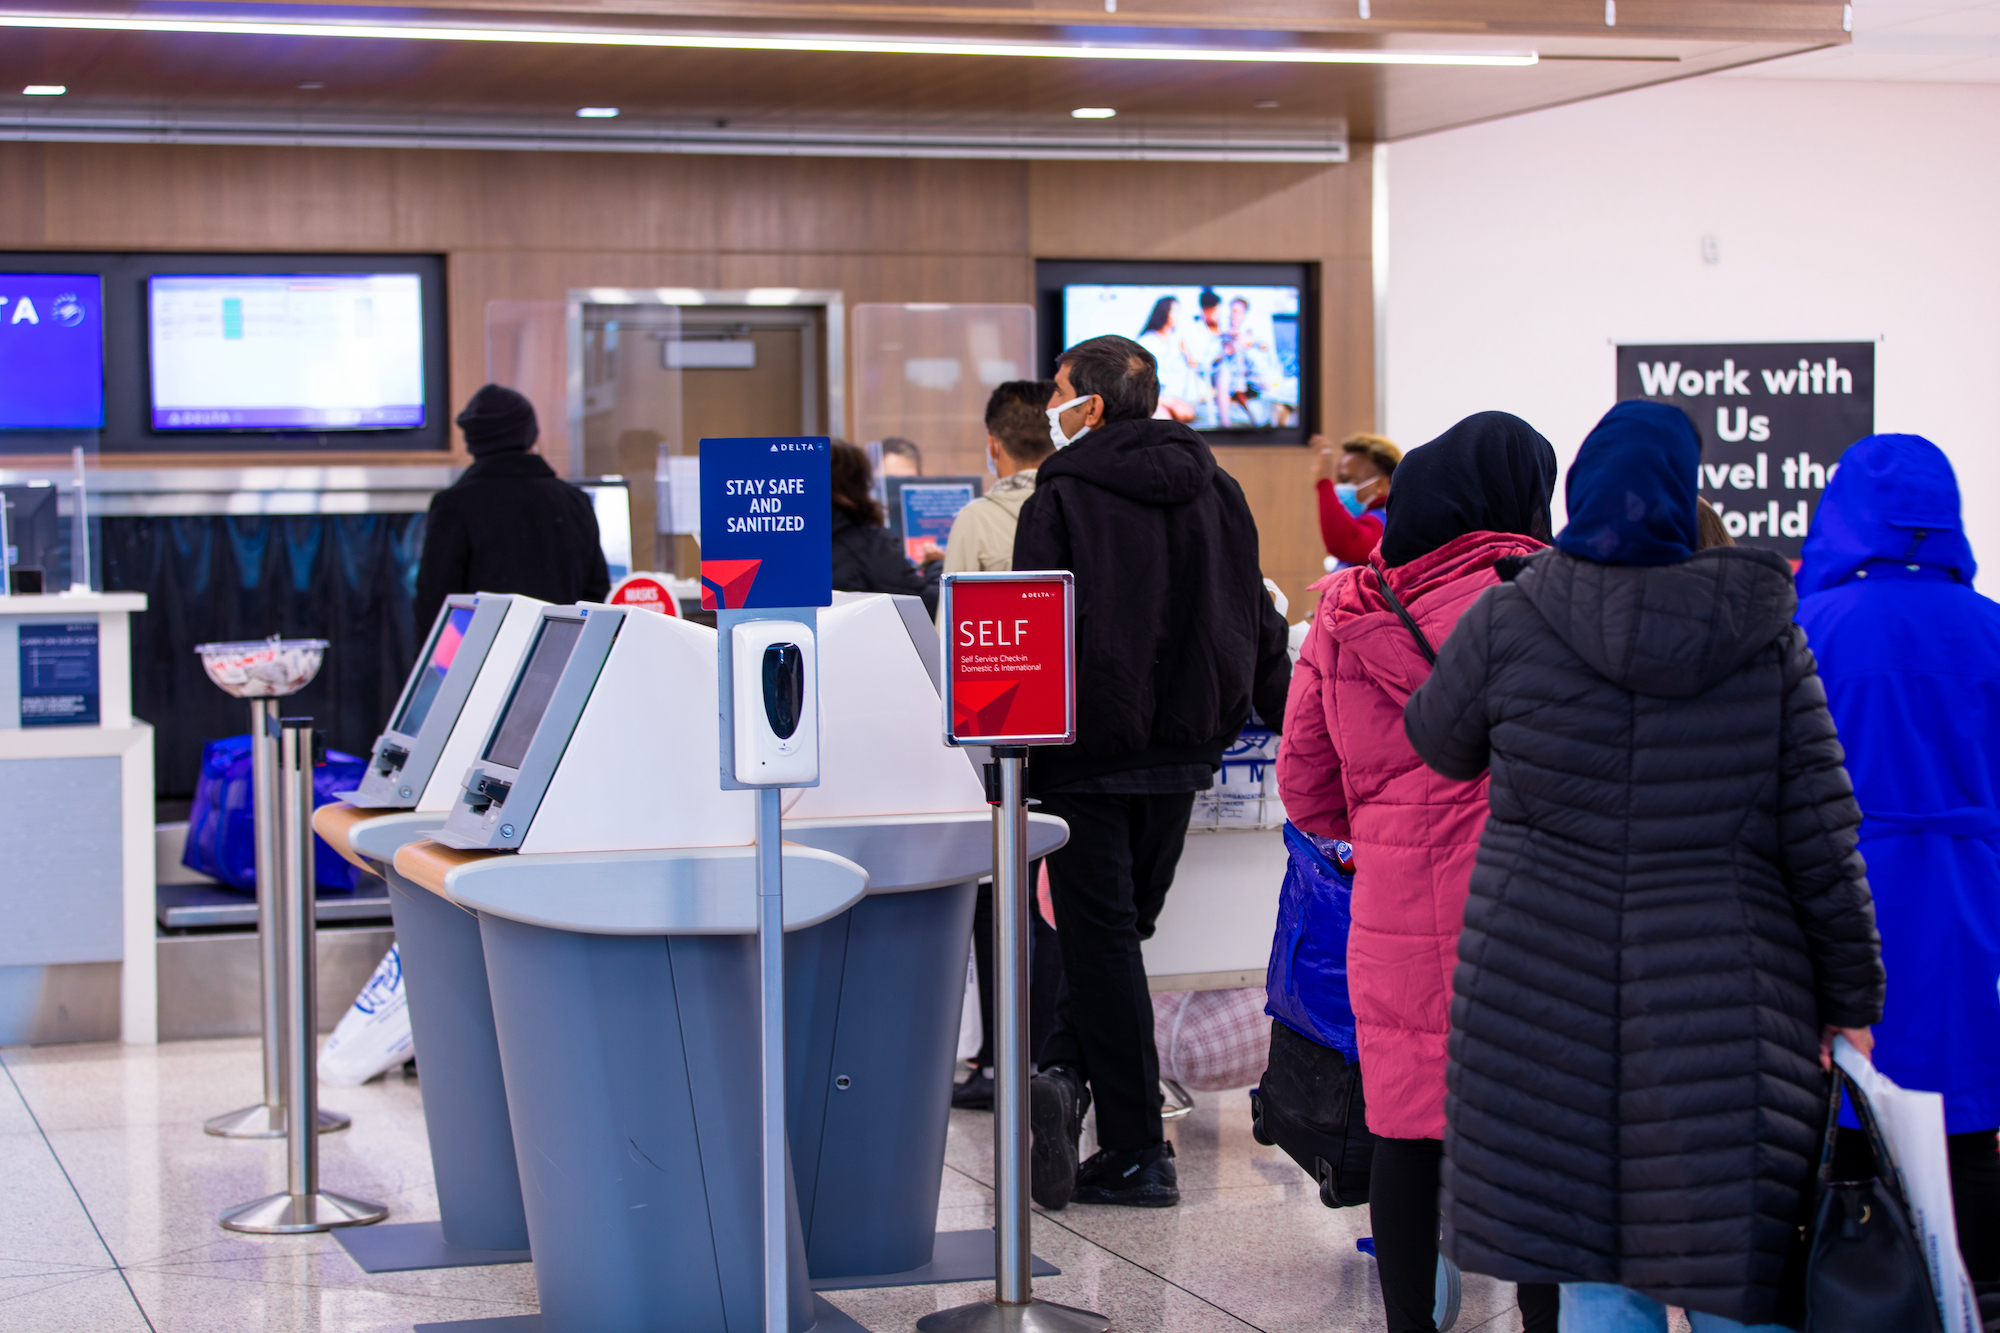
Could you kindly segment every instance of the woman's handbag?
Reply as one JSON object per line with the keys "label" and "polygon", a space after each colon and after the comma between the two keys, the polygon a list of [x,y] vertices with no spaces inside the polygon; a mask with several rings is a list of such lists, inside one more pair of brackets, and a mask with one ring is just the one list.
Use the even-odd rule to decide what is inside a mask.
{"label": "woman's handbag", "polygon": [[[1894,1159],[1865,1095],[1836,1067],[1832,1070],[1825,1132],[1809,1223],[1803,1230],[1803,1333],[1942,1333],[1941,1314],[1924,1251],[1912,1225]],[[1848,1094],[1874,1155],[1876,1177],[1859,1181],[1835,1181],[1832,1172],[1843,1090]]]}

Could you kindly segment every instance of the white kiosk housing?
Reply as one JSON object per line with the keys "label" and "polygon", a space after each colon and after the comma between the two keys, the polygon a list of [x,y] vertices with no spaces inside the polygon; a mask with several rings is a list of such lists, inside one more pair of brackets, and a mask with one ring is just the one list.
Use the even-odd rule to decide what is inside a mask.
{"label": "white kiosk housing", "polygon": [[[715,632],[649,614],[584,607],[544,610],[541,630],[436,842],[405,847],[396,860],[406,877],[479,914],[518,1159],[535,1183],[526,1200],[545,1326],[559,1328],[721,1327],[762,1306],[756,1247],[755,1136],[744,1115],[756,1092],[753,797],[719,790]],[[920,1282],[977,1276],[937,1269],[935,1219],[975,883],[991,869],[991,818],[977,771],[940,740],[935,631],[914,599],[843,597],[819,617],[822,735],[821,786],[794,794],[785,828],[788,1123],[802,1262],[817,1286],[871,1285],[885,1273]],[[1067,837],[1060,820],[1036,818],[1037,855]],[[634,1144],[659,1172],[632,1173]],[[711,1161],[719,1143],[744,1160]],[[990,1236],[975,1243],[991,1273]]]}

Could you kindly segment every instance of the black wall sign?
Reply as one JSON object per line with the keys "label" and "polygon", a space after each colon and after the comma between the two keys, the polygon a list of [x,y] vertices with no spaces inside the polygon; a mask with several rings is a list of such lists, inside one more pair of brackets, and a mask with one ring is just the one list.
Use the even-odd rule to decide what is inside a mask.
{"label": "black wall sign", "polygon": [[1617,347],[1617,398],[1642,398],[1675,404],[1688,412],[1702,435],[1701,492],[1721,513],[1726,527],[1739,543],[1775,550],[1796,561],[1820,495],[1842,452],[1873,431],[1874,344],[1858,343],[1643,345]]}

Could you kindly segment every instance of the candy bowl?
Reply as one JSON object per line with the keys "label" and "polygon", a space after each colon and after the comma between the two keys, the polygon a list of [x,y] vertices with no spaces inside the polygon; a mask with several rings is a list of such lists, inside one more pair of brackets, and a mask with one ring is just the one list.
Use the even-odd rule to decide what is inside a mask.
{"label": "candy bowl", "polygon": [[292,695],[312,681],[320,668],[328,641],[316,639],[283,639],[275,635],[268,640],[199,644],[196,649],[211,680],[230,695],[241,698],[266,698]]}

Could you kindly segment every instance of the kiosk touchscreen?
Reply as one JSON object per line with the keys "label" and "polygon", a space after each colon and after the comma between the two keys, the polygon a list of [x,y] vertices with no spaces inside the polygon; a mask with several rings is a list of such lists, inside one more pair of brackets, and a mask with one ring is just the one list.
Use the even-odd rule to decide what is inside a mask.
{"label": "kiosk touchscreen", "polygon": [[652,612],[585,604],[541,610],[539,625],[477,758],[465,769],[455,801],[434,840],[457,849],[539,852],[608,851],[748,845],[754,839],[754,803],[747,792],[722,792],[716,780],[720,749],[711,701],[716,697],[717,667],[714,631]]}
{"label": "kiosk touchscreen", "polygon": [[445,810],[511,678],[523,646],[539,622],[543,602],[523,596],[480,593],[447,597],[402,691],[384,733],[375,742],[369,767],[358,789],[342,797],[360,809]]}

